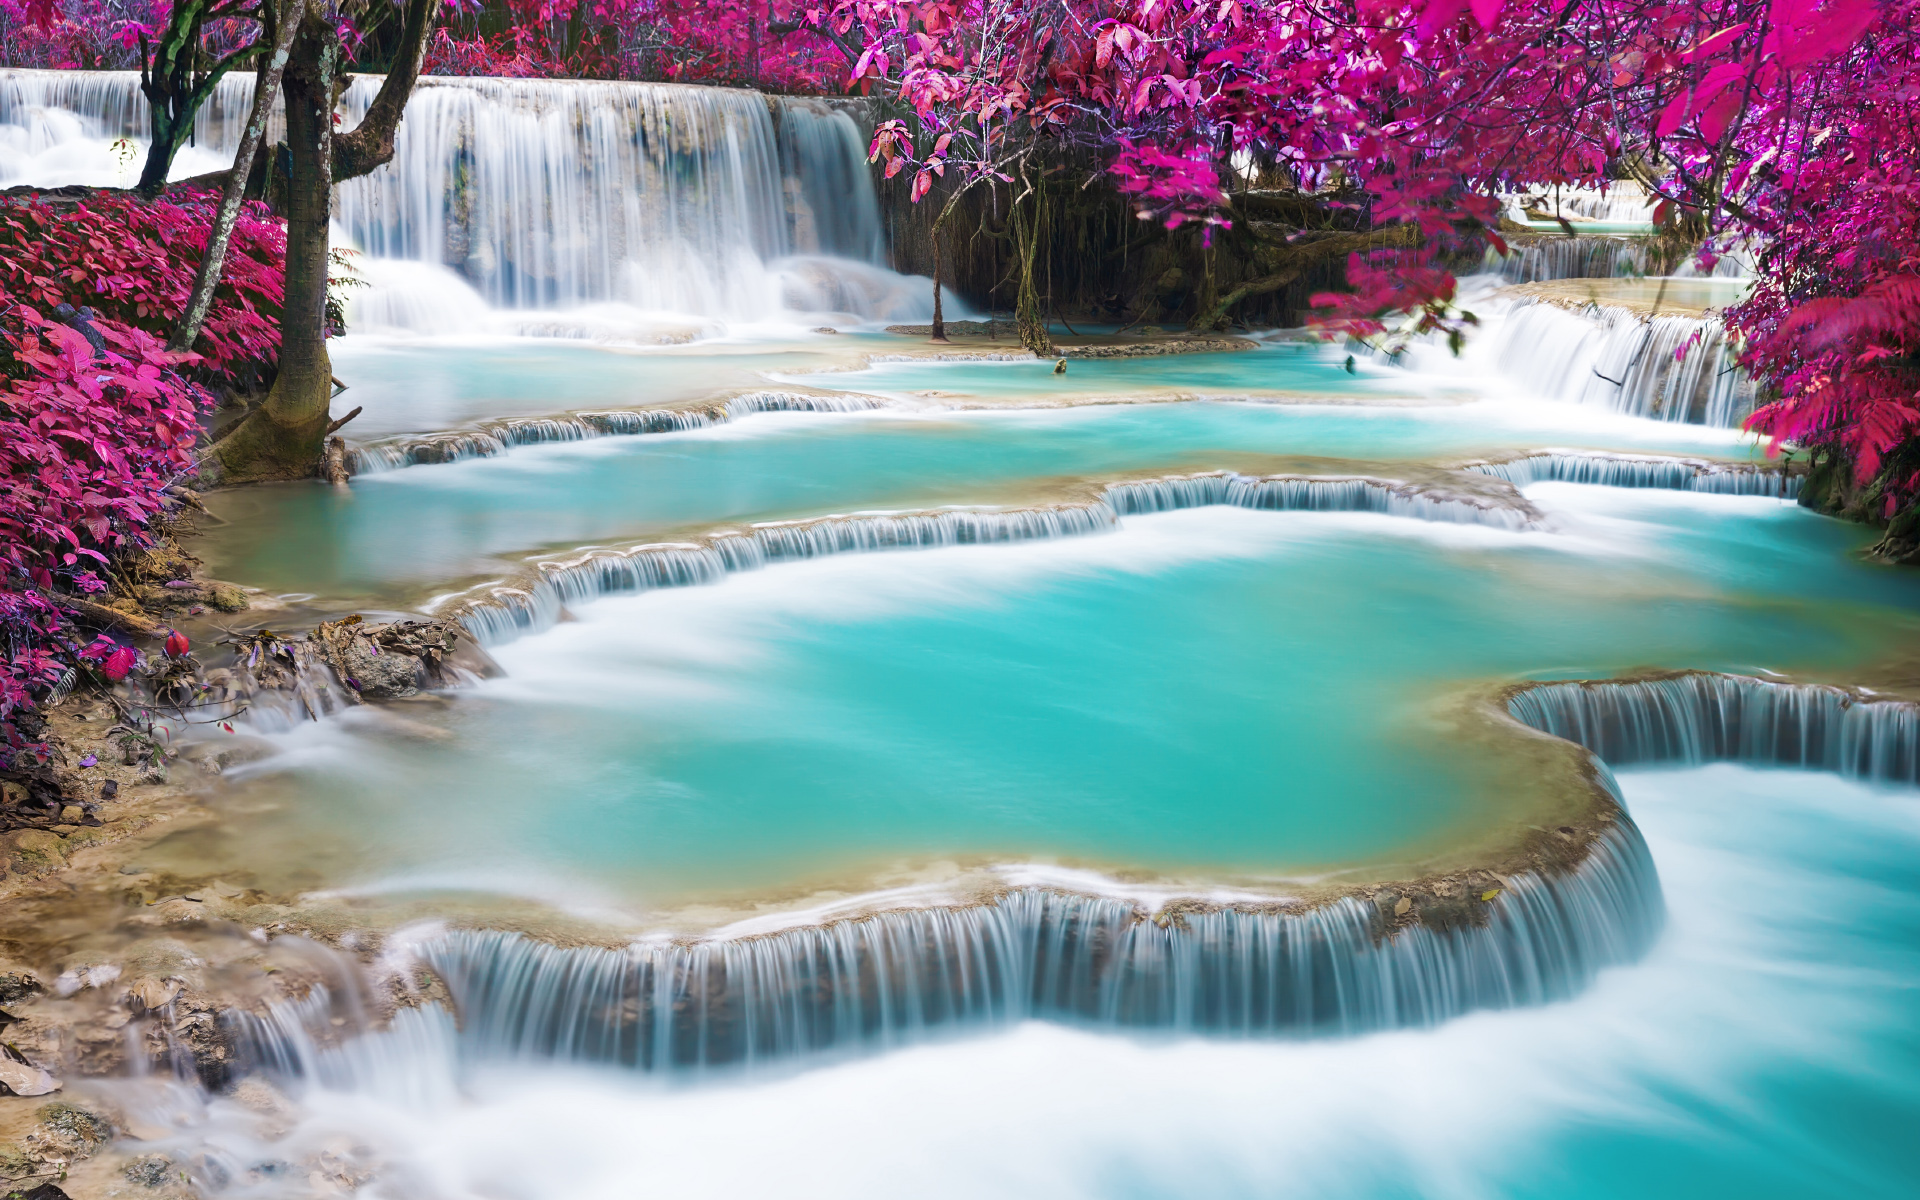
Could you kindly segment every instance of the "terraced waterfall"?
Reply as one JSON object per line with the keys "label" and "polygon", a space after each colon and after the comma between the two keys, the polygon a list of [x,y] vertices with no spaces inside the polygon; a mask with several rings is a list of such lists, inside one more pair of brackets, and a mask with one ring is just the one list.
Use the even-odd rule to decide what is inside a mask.
{"label": "terraced waterfall", "polygon": [[[1044,1196],[1899,1196],[1920,1173],[1920,1009],[1920,710],[1911,687],[1920,581],[1860,559],[1868,534],[1798,507],[1801,474],[1737,429],[1753,400],[1712,313],[1740,280],[1614,280],[1623,244],[1533,252],[1469,283],[1484,328],[1460,358],[1426,345],[1387,361],[1279,331],[1251,331],[1230,350],[1085,358],[1115,334],[1067,335],[1064,373],[999,338],[937,346],[884,328],[930,312],[930,282],[891,270],[857,107],[653,84],[429,80],[407,115],[394,165],[340,189],[339,227],[372,282],[333,357],[354,421],[352,485],[284,484],[210,493],[191,549],[254,605],[190,630],[197,646],[240,645],[208,678],[219,711],[170,731],[202,771],[195,805],[99,867],[119,906],[58,963],[69,995],[125,1017],[98,1044],[161,1046],[153,1068],[77,1085],[115,1108],[127,1154],[162,1154],[209,1196]],[[9,183],[100,176],[113,138],[142,135],[137,80],[119,74],[0,72],[0,167]],[[440,689],[381,704],[319,659],[261,659],[262,640],[352,615],[456,622],[468,657]],[[230,79],[203,120],[197,153],[218,154],[247,94]],[[176,987],[123,1011],[130,979]]]}

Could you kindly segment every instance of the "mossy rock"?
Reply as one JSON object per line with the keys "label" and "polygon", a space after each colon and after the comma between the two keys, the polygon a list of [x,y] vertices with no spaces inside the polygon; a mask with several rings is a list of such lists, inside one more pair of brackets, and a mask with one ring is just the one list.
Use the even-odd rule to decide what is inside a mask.
{"label": "mossy rock", "polygon": [[65,860],[65,844],[56,834],[42,829],[19,829],[0,835],[0,853],[5,853],[10,860],[15,871],[24,874],[35,874],[60,866]]}
{"label": "mossy rock", "polygon": [[134,573],[139,579],[156,582],[161,582],[190,579],[199,560],[187,554],[171,541],[164,542],[143,552],[134,562]]}
{"label": "mossy rock", "polygon": [[240,612],[249,608],[250,604],[244,592],[238,586],[220,581],[209,580],[202,584],[207,602],[216,609],[223,612]]}

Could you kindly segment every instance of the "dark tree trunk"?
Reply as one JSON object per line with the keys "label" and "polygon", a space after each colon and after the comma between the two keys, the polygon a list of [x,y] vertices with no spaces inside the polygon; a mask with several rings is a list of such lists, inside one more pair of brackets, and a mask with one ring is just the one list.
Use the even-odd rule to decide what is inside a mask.
{"label": "dark tree trunk", "polygon": [[151,52],[142,36],[142,91],[148,101],[153,138],[137,189],[150,196],[164,187],[172,162],[180,147],[189,140],[198,111],[230,68],[258,54],[258,44],[237,51],[208,66],[202,62],[201,34],[206,19],[243,15],[252,11],[238,4],[221,4],[213,0],[175,0],[167,23]]}
{"label": "dark tree trunk", "polygon": [[1027,190],[1026,199],[1031,201],[1031,208],[1021,199],[1017,198],[1010,213],[1019,275],[1015,309],[1016,332],[1022,345],[1037,355],[1046,356],[1053,354],[1053,346],[1039,300],[1035,267],[1036,253],[1043,237],[1044,209],[1044,175]]}
{"label": "dark tree trunk", "polygon": [[386,78],[362,121],[351,131],[332,140],[332,179],[339,182],[365,175],[393,158],[397,130],[406,105],[420,75],[430,35],[439,14],[441,0],[408,0],[400,43]]}
{"label": "dark tree trunk", "polygon": [[311,476],[322,470],[333,380],[325,342],[329,252],[328,237],[332,183],[370,172],[392,158],[397,127],[425,55],[427,37],[438,14],[440,0],[409,0],[399,53],[364,120],[351,134],[333,136],[332,117],[342,85],[338,32],[318,8],[307,9],[283,77],[290,167],[287,189],[288,246],[278,378],[265,401],[210,450],[223,482]]}
{"label": "dark tree trunk", "polygon": [[288,227],[286,269],[278,376],[265,402],[212,448],[224,482],[309,476],[317,471],[329,422],[331,371],[325,342],[331,200],[332,123],[340,49],[336,28],[321,14],[309,9],[301,23],[283,79],[291,176],[287,205]]}
{"label": "dark tree trunk", "polygon": [[197,272],[193,292],[169,343],[174,351],[190,350],[198,336],[223,270],[224,260],[257,151],[296,36],[305,15],[305,0],[284,0],[277,15],[263,9],[263,32],[273,39],[273,48],[261,68],[247,124],[232,167],[224,184],[222,200],[209,233],[208,243]]}
{"label": "dark tree trunk", "polygon": [[939,222],[937,220],[931,233],[933,264],[933,313],[930,334],[934,342],[948,342],[945,330],[941,290],[942,283],[941,247]]}

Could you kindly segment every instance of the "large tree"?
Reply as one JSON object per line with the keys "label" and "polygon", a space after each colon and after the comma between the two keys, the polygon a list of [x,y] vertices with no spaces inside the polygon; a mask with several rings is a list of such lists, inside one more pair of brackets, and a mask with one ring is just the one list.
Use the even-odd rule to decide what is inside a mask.
{"label": "large tree", "polygon": [[286,197],[288,246],[279,371],[267,398],[210,449],[210,462],[224,482],[310,476],[318,469],[331,425],[332,372],[326,345],[326,311],[332,185],[370,172],[391,160],[398,126],[421,70],[429,36],[439,12],[440,0],[406,0],[401,43],[383,83],[361,124],[347,134],[333,133],[334,109],[349,80],[343,74],[339,26],[317,5],[306,9],[283,76],[289,169]]}

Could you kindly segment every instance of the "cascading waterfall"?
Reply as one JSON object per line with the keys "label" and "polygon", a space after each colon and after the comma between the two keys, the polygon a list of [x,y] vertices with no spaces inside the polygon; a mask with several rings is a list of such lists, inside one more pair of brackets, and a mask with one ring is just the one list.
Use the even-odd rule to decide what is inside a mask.
{"label": "cascading waterfall", "polygon": [[[1561,876],[1517,875],[1480,922],[1392,925],[1393,892],[1292,912],[1239,908],[1156,916],[1127,901],[1031,888],[1015,889],[988,903],[889,912],[759,936],[613,949],[565,949],[506,932],[458,931],[427,939],[414,955],[445,982],[459,1014],[463,1057],[552,1059],[664,1071],[776,1063],[807,1055],[909,1043],[943,1031],[964,1031],[1036,1018],[1096,1027],[1234,1036],[1329,1036],[1434,1024],[1469,1011],[1544,1003],[1573,994],[1606,966],[1637,959],[1656,936],[1665,916],[1656,873],[1637,830],[1623,817],[1597,839],[1585,864]],[[297,1075],[318,1073],[325,1059],[313,1047],[327,1006],[312,1001],[247,1021],[241,1048],[253,1067]]]}
{"label": "cascading waterfall", "polygon": [[575,442],[605,437],[678,432],[707,428],[748,415],[776,412],[842,413],[868,411],[881,406],[882,401],[857,395],[780,392],[753,392],[734,397],[723,403],[686,408],[619,410],[574,413],[563,417],[510,419],[486,423],[479,428],[358,447],[349,452],[350,469],[357,475],[411,466],[448,463],[500,455],[517,446]]}
{"label": "cascading waterfall", "polygon": [[1468,495],[1371,478],[1255,478],[1225,472],[1112,484],[1096,502],[1008,510],[960,510],[826,518],[757,524],[742,532],[723,532],[697,543],[653,544],[593,553],[574,560],[540,563],[538,580],[528,587],[500,587],[454,611],[481,645],[496,645],[555,625],[565,607],[606,595],[714,583],[728,575],[776,563],[845,553],[1040,540],[1104,532],[1114,527],[1120,516],[1219,505],[1274,511],[1371,512],[1424,520],[1522,530],[1536,526],[1541,516],[1517,494],[1501,497]]}
{"label": "cascading waterfall", "polygon": [[1533,208],[1551,216],[1613,222],[1651,222],[1653,204],[1640,184],[1628,181],[1615,181],[1606,189],[1560,185],[1549,186],[1527,194],[1515,194],[1508,197],[1509,204],[1515,209]]}
{"label": "cascading waterfall", "polygon": [[1522,299],[1510,307],[1490,348],[1501,369],[1523,386],[1555,399],[1603,407],[1634,416],[1728,428],[1736,427],[1753,405],[1752,384],[1736,366],[1723,326],[1716,319],[1673,315],[1644,317],[1623,306],[1597,306],[1579,315],[1549,303]]}
{"label": "cascading waterfall", "polygon": [[1510,713],[1525,724],[1584,746],[1612,765],[1655,763],[1696,764],[1721,760],[1826,770],[1879,783],[1920,784],[1920,706],[1831,687],[1773,682],[1754,678],[1691,672],[1665,678],[1625,681],[1557,682],[1531,686],[1509,700]]}
{"label": "cascading waterfall", "polygon": [[[681,316],[750,321],[776,319],[784,312],[827,312],[887,320],[924,319],[931,308],[929,284],[890,271],[861,128],[846,105],[690,85],[429,77],[421,79],[398,131],[393,164],[337,187],[335,219],[346,240],[371,258],[366,274],[377,286],[356,305],[362,326],[403,326],[444,333],[475,321],[486,308],[572,308],[606,301]],[[148,137],[147,113],[137,73],[5,70],[0,79],[0,166],[6,182],[126,184],[110,146],[112,139]],[[174,174],[218,169],[230,161],[251,96],[251,76],[226,77],[195,121],[195,147]],[[347,128],[364,114],[382,80],[359,75],[341,100]]]}
{"label": "cascading waterfall", "polygon": [[1622,238],[1598,236],[1546,237],[1513,245],[1509,254],[1501,255],[1489,247],[1483,269],[1497,274],[1510,283],[1519,284],[1574,278],[1608,278],[1644,274],[1647,254],[1639,244]]}
{"label": "cascading waterfall", "polygon": [[1468,464],[1464,469],[1504,479],[1519,487],[1546,481],[1582,483],[1613,487],[1666,489],[1736,495],[1757,495],[1791,499],[1798,496],[1804,478],[1778,467],[1670,457],[1649,457],[1569,450],[1545,451],[1510,460]]}

